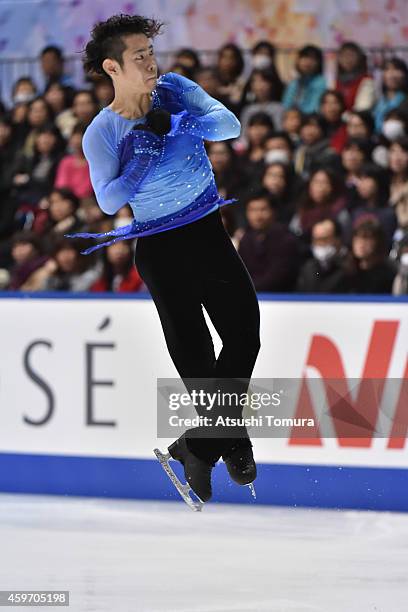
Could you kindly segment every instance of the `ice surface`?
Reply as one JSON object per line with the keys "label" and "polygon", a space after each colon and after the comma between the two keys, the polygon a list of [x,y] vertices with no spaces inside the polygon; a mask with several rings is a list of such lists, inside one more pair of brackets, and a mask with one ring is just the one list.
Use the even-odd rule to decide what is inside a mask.
{"label": "ice surface", "polygon": [[0,494],[1,589],[70,590],[70,603],[69,612],[382,612],[406,612],[408,608],[408,514],[264,507],[253,504],[247,506],[207,504],[202,513],[193,513],[181,502],[150,502]]}

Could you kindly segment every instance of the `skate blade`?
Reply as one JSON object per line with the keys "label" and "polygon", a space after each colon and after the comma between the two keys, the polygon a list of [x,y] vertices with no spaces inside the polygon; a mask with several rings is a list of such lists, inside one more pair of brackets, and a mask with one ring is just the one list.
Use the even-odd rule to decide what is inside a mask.
{"label": "skate blade", "polygon": [[255,489],[253,483],[251,483],[247,485],[249,488],[251,492],[252,497],[255,499],[256,499],[256,494]]}
{"label": "skate blade", "polygon": [[182,484],[171,467],[168,462],[171,457],[170,453],[163,454],[158,448],[154,448],[154,452],[160,464],[186,504],[194,511],[201,511],[204,504],[205,503],[196,496],[198,501],[195,501],[190,495],[190,490],[195,495],[192,489],[188,483]]}

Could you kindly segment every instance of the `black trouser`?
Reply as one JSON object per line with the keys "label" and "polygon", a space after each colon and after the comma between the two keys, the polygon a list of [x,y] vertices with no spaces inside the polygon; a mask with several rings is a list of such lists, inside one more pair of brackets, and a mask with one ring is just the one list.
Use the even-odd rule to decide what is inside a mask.
{"label": "black trouser", "polygon": [[[253,283],[246,268],[225,230],[219,209],[190,224],[149,236],[138,238],[135,253],[135,264],[155,303],[161,322],[170,355],[179,374],[189,391],[190,379],[212,378],[229,390],[234,389],[241,393],[246,392],[260,347],[259,330],[259,307]],[[199,457],[210,462],[215,462],[235,445],[239,438],[247,437],[246,428],[241,428],[235,437],[200,438],[199,430],[189,430],[186,435],[190,450]],[[204,317],[202,305],[207,312],[222,341],[222,349],[216,359],[212,339]],[[242,408],[235,406],[234,416],[241,416]]]}

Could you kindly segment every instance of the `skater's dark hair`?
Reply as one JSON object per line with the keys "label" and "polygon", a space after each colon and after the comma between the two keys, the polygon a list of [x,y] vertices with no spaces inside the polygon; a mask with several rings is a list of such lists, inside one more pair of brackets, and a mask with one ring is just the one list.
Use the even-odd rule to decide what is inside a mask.
{"label": "skater's dark hair", "polygon": [[91,34],[91,40],[86,44],[83,62],[84,69],[86,73],[94,73],[102,75],[106,74],[102,66],[103,61],[107,58],[114,59],[123,67],[123,59],[122,55],[126,47],[123,37],[132,34],[144,34],[150,39],[160,33],[164,23],[156,20],[137,15],[118,14],[111,17],[106,21],[97,23],[93,28]]}

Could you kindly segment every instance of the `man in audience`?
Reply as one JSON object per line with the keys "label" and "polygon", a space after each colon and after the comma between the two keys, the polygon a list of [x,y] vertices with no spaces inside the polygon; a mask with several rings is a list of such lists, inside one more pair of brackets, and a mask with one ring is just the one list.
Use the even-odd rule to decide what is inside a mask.
{"label": "man in audience", "polygon": [[50,45],[42,49],[40,56],[41,66],[45,82],[44,89],[52,82],[57,82],[65,86],[73,86],[73,82],[70,76],[64,73],[64,59],[62,51],[58,46]]}
{"label": "man in audience", "polygon": [[314,293],[342,293],[346,291],[344,264],[345,260],[346,250],[342,243],[341,239],[342,229],[340,224],[335,219],[326,219],[315,224],[312,229],[312,235],[311,246],[313,257],[307,260],[302,267],[298,279],[296,289],[299,292]]}
{"label": "man in audience", "polygon": [[244,262],[253,280],[256,290],[260,292],[283,292],[292,290],[295,282],[298,269],[298,257],[296,239],[285,227],[276,221],[276,214],[270,196],[266,190],[261,190],[257,193],[253,194],[247,202],[246,211],[248,226],[239,244],[238,251]]}

